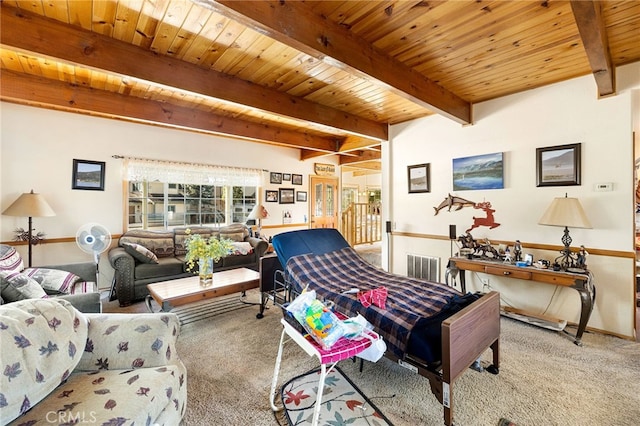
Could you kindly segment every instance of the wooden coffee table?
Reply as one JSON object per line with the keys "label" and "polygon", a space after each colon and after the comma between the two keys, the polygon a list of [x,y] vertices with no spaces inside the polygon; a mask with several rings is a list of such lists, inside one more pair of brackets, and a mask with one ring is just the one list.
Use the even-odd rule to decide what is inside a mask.
{"label": "wooden coffee table", "polygon": [[154,312],[150,302],[153,298],[160,306],[160,311],[168,312],[174,307],[202,300],[210,299],[259,287],[259,272],[246,268],[237,268],[214,273],[212,283],[206,286],[201,285],[198,275],[191,277],[160,282],[146,285],[150,293],[146,298],[145,302],[149,311]]}

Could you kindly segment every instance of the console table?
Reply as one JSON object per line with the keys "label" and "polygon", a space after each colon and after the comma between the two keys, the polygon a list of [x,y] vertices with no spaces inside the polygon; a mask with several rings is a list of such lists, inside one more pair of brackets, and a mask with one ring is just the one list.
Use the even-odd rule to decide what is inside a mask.
{"label": "console table", "polygon": [[531,266],[525,267],[520,267],[510,264],[497,261],[471,259],[459,257],[451,257],[449,261],[449,268],[455,268],[459,269],[462,292],[466,292],[465,271],[479,272],[509,278],[534,281],[540,283],[573,288],[580,294],[581,304],[581,314],[574,342],[577,346],[582,346],[581,339],[593,309],[596,293],[595,287],[591,281],[590,274],[559,271],[555,271],[548,269],[542,269]]}

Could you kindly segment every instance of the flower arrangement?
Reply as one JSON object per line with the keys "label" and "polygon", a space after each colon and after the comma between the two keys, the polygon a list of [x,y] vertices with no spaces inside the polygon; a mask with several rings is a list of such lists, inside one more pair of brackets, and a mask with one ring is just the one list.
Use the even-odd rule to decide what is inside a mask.
{"label": "flower arrangement", "polygon": [[231,253],[232,249],[232,241],[228,239],[212,237],[208,239],[203,238],[201,234],[191,234],[190,229],[186,229],[186,233],[188,236],[185,242],[187,251],[185,259],[186,259],[188,270],[193,270],[200,259],[212,259],[215,263],[223,257]]}

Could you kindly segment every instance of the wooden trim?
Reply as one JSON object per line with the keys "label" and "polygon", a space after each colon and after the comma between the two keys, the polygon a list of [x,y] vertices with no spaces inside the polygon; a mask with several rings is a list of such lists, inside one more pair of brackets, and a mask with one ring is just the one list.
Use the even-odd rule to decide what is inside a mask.
{"label": "wooden trim", "polygon": [[[589,247],[585,247],[590,255],[597,255],[622,258],[636,259],[636,252],[614,250],[600,249]],[[393,236],[439,240],[443,240],[450,241],[449,237],[440,235],[403,232],[394,231],[390,233]],[[521,246],[525,248],[541,250],[559,251],[563,249],[563,246],[537,243],[529,243],[521,241]],[[505,240],[499,240],[491,239],[492,244],[498,244],[513,245],[515,241]]]}

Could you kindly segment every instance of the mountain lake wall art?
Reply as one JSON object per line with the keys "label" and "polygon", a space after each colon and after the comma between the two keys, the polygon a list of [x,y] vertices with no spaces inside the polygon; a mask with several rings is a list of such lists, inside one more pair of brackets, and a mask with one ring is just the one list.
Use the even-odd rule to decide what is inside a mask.
{"label": "mountain lake wall art", "polygon": [[503,152],[495,153],[453,159],[453,190],[472,190],[495,189],[504,189],[503,160]]}

